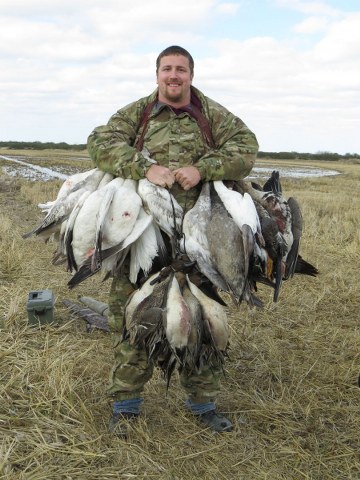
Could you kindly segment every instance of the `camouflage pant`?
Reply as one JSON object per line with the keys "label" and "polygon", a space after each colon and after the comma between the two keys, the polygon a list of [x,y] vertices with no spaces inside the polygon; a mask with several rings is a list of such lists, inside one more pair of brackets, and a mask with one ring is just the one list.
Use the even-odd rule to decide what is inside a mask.
{"label": "camouflage pant", "polygon": [[[132,289],[131,284],[122,277],[113,281],[110,292],[109,305],[109,322],[114,334],[114,352],[115,360],[110,373],[110,385],[107,392],[112,396],[114,400],[122,400],[140,397],[145,384],[149,381],[152,376],[154,367],[154,363],[148,359],[145,350],[133,345],[126,341],[122,341],[120,333],[122,329],[124,318],[124,305],[128,296]],[[180,375],[180,382],[188,396],[194,403],[205,403],[210,401],[214,401],[220,390],[220,378],[222,374],[222,370],[221,366],[208,365],[201,367],[201,370],[189,371],[184,367]]]}

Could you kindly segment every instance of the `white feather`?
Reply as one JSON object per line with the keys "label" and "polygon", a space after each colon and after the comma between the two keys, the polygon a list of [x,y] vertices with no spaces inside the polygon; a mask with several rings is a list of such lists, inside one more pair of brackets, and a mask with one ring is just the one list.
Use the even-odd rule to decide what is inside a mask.
{"label": "white feather", "polygon": [[190,335],[191,325],[190,311],[185,301],[182,296],[178,282],[175,276],[173,276],[168,292],[166,310],[166,337],[171,347],[176,348],[183,348],[187,346],[189,335]]}
{"label": "white feather", "polygon": [[[141,199],[135,192],[121,186],[123,182],[121,178],[116,178],[104,187],[92,193],[85,201],[75,221],[73,232],[73,240],[72,245],[75,259],[78,266],[81,266],[87,259],[93,255],[95,248],[95,241],[100,225],[97,221],[97,217],[102,219],[101,223],[102,235],[102,249],[107,249],[116,245],[125,240],[131,232],[134,226],[141,207]],[[103,204],[104,198],[108,200]]]}
{"label": "white feather", "polygon": [[154,220],[160,228],[163,231],[170,236],[173,236],[175,225],[178,232],[181,230],[181,226],[183,214],[183,209],[169,191],[150,182],[146,179],[141,179],[138,183],[138,193],[142,199],[145,211],[153,216]]}
{"label": "white feather", "polygon": [[222,181],[213,181],[215,189],[226,209],[240,229],[241,229],[244,224],[249,225],[253,233],[253,234],[260,233],[261,235],[261,229],[260,222],[255,205],[251,197],[248,193],[242,194],[236,191],[227,188]]}
{"label": "white feather", "polygon": [[129,277],[131,282],[135,284],[140,269],[142,269],[146,277],[151,268],[154,259],[158,253],[158,248],[157,237],[154,225],[152,221],[152,216],[147,215],[142,209],[139,215],[146,215],[151,221],[143,232],[131,246],[130,274]]}

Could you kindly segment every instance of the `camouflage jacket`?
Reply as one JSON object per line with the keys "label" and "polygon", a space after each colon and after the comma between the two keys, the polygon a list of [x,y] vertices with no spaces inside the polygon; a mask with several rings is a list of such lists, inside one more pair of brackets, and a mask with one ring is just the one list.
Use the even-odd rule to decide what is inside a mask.
{"label": "camouflage jacket", "polygon": [[[209,124],[216,148],[211,148],[204,140],[201,130],[195,119],[186,111],[177,116],[170,107],[160,102],[156,103],[150,114],[144,138],[144,145],[152,158],[160,165],[174,169],[192,164],[197,167],[203,181],[218,180],[238,180],[247,176],[253,167],[258,149],[258,144],[255,136],[241,120],[219,104],[204,95],[194,87],[190,87],[201,103],[202,112]],[[146,106],[157,98],[157,89],[152,94],[128,105],[116,112],[105,126],[98,126],[88,137],[88,151],[95,165],[102,170],[124,178],[138,180],[145,177],[145,173],[152,164],[149,159],[134,147],[141,133],[141,119]],[[171,190],[180,203],[184,203],[184,192],[176,183]],[[186,193],[187,201],[194,202],[198,194],[198,187]]]}

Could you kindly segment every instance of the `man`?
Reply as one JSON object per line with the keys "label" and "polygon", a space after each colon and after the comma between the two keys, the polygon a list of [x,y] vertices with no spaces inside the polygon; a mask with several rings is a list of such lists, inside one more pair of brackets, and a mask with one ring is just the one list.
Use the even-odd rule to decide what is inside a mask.
{"label": "man", "polygon": [[[193,87],[194,62],[189,52],[179,46],[171,46],[159,54],[156,64],[156,75],[158,88],[149,96],[141,99],[117,111],[110,119],[107,125],[96,128],[89,137],[88,148],[91,157],[98,168],[115,175],[136,180],[144,178],[157,185],[169,188],[179,203],[188,210],[196,201],[202,182],[214,180],[238,180],[247,176],[252,169],[258,148],[256,137],[240,119]],[[113,414],[109,428],[113,433],[125,421],[140,415],[141,393],[146,382],[151,378],[153,367],[144,351],[117,337],[115,344],[115,363],[111,373],[109,393],[113,398]],[[221,368],[212,365],[190,372],[184,368],[179,379],[188,396],[187,406],[202,423],[217,432],[232,430],[231,422],[216,411],[215,399],[219,391]],[[124,303],[132,287],[123,277],[113,281],[110,294],[111,323],[114,331],[120,332],[122,328]]]}

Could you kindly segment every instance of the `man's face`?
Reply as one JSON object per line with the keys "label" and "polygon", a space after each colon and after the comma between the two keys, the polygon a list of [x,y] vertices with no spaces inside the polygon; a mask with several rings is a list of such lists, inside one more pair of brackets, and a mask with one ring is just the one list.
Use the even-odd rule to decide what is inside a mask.
{"label": "man's face", "polygon": [[193,76],[190,71],[189,60],[185,57],[181,55],[170,55],[161,58],[159,68],[157,74],[157,82],[159,89],[159,100],[170,105],[178,108],[186,105],[190,103],[191,94],[190,93],[190,88]]}

